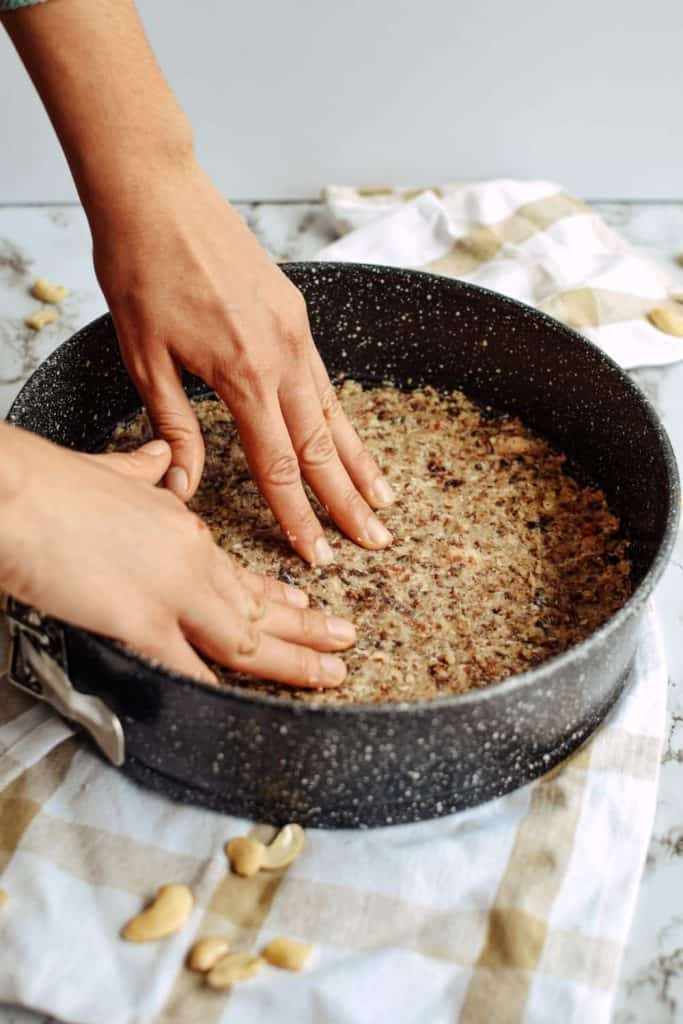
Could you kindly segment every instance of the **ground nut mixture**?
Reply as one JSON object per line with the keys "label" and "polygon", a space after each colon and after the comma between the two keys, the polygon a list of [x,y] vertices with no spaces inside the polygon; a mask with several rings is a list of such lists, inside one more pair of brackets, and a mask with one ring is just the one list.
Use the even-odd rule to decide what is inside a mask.
{"label": "ground nut mixture", "polygon": [[[327,703],[376,702],[433,698],[481,687],[535,665],[585,638],[623,604],[631,592],[627,545],[600,489],[580,485],[564,470],[565,457],[514,417],[490,415],[457,391],[445,395],[430,388],[405,393],[389,386],[364,390],[348,380],[340,387],[340,400],[399,496],[397,504],[379,514],[396,538],[392,548],[369,553],[338,534],[317,506],[336,556],[335,565],[312,570],[290,551],[248,472],[231,416],[222,403],[204,399],[195,406],[206,439],[207,457],[203,480],[191,506],[209,525],[217,542],[239,562],[303,587],[314,605],[355,621],[360,641],[345,657],[350,672],[341,689],[309,692],[238,678],[245,685],[281,695]],[[116,448],[140,441],[148,429],[141,419],[116,432]]]}

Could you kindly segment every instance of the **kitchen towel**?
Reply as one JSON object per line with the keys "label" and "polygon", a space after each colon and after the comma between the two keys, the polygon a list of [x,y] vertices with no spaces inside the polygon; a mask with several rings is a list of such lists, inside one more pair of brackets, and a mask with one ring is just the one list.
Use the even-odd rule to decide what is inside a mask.
{"label": "kitchen towel", "polygon": [[[649,609],[626,693],[592,740],[546,777],[486,805],[430,822],[365,831],[308,831],[305,852],[288,870],[242,879],[229,874],[222,848],[228,838],[251,831],[267,840],[272,831],[247,821],[179,805],[141,789],[108,766],[47,709],[0,682],[0,885],[10,896],[0,912],[0,1001],[36,1008],[71,1024],[306,1024],[543,1024],[552,1018],[567,1024],[607,1024],[628,933],[653,821],[665,714],[667,676],[654,614]],[[191,942],[203,934],[226,934],[234,949],[259,950],[272,936],[283,935],[311,942],[316,950],[301,975],[270,968],[226,994],[213,993],[183,966]],[[120,927],[143,906],[161,883],[186,882],[194,891],[197,905],[185,929],[173,938],[142,946],[118,939]]]}
{"label": "kitchen towel", "polygon": [[683,359],[683,339],[663,333],[646,318],[651,308],[666,305],[683,317],[683,305],[672,300],[666,272],[652,260],[639,254],[584,202],[565,192],[558,184],[542,181],[495,180],[423,189],[361,189],[331,186],[325,189],[323,199],[342,238],[320,251],[319,259],[373,263],[416,268],[473,282],[534,306],[582,332],[623,367],[667,364]]}

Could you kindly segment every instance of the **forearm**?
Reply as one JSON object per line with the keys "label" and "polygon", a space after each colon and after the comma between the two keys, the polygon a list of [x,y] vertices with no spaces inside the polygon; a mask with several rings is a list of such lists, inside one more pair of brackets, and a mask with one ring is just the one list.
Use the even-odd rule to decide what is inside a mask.
{"label": "forearm", "polygon": [[82,200],[91,216],[111,211],[111,204],[123,199],[127,190],[139,191],[155,168],[192,159],[192,133],[189,125],[159,67],[149,45],[132,0],[50,0],[37,6],[16,10],[0,16],[41,97],[59,137]]}
{"label": "forearm", "polygon": [[26,533],[30,528],[30,518],[28,513],[32,499],[29,495],[32,485],[32,467],[37,448],[49,444],[26,432],[0,421],[0,590],[16,594],[22,559],[21,555]]}

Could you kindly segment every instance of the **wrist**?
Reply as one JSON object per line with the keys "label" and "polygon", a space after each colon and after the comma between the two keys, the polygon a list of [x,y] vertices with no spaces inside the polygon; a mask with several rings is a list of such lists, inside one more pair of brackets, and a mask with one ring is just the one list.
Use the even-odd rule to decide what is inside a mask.
{"label": "wrist", "polygon": [[151,190],[161,188],[171,176],[189,174],[196,165],[193,134],[189,124],[182,113],[178,112],[169,124],[161,122],[140,129],[134,142],[130,142],[130,134],[126,133],[126,139],[109,138],[106,148],[89,149],[71,156],[70,162],[76,184],[91,225],[102,217],[115,220],[118,213],[139,201],[149,202]]}

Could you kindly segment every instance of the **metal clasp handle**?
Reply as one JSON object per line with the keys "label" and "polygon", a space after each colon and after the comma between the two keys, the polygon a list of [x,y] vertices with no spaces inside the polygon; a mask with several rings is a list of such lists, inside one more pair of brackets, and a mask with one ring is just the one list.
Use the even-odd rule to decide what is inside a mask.
{"label": "metal clasp handle", "polygon": [[13,686],[51,705],[59,714],[83,727],[90,735],[109,761],[117,767],[123,765],[125,758],[125,739],[120,720],[99,697],[82,693],[74,688],[69,678],[63,630],[55,620],[43,617],[36,611],[0,595],[0,674],[4,675]]}

